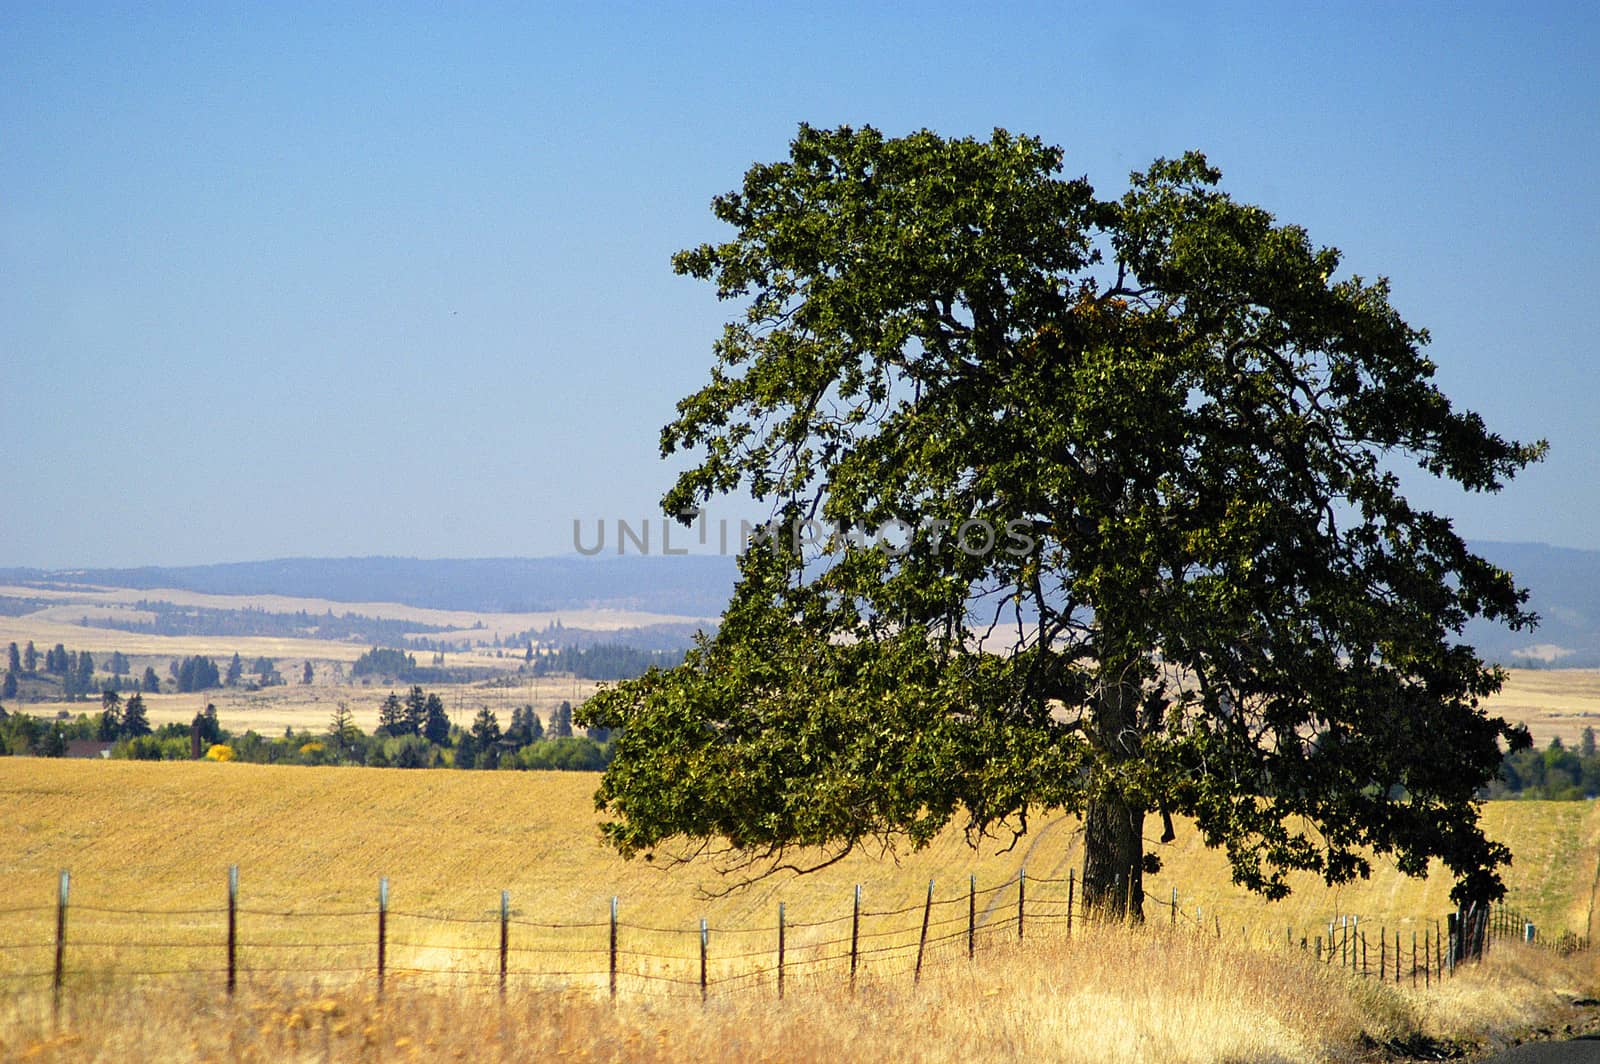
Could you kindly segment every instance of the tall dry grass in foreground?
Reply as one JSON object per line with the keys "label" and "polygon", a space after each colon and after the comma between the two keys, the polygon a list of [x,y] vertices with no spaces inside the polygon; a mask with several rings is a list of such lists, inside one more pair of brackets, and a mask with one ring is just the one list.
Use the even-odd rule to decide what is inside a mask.
{"label": "tall dry grass in foreground", "polygon": [[587,991],[513,993],[503,1002],[491,992],[396,984],[379,1000],[368,985],[331,987],[310,982],[247,986],[231,1002],[213,987],[81,990],[65,1003],[60,1029],[52,1027],[49,993],[31,993],[0,1006],[0,1058],[24,1060],[525,1060],[555,1057],[652,1061],[866,1059],[925,1061],[1321,1061],[1349,1059],[1371,1043],[1417,1036],[1472,1038],[1508,1023],[1528,1023],[1561,1007],[1562,995],[1589,994],[1597,981],[1594,961],[1502,947],[1487,963],[1429,992],[1384,986],[1312,962],[1298,952],[1260,950],[1191,933],[1094,928],[1072,939],[1004,947],[969,961],[958,954],[941,957],[918,984],[863,981],[853,995],[845,984],[795,985],[781,1002],[768,990],[708,1001],[623,996],[614,1004]]}

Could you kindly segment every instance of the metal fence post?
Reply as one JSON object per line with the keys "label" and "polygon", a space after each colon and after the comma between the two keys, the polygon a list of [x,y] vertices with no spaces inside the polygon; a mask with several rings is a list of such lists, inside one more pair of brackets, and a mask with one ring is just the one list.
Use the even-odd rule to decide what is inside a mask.
{"label": "metal fence post", "polygon": [[500,897],[499,977],[499,992],[502,999],[505,997],[507,988],[508,951],[509,931],[509,890],[502,890]]}
{"label": "metal fence post", "polygon": [[379,892],[377,974],[377,988],[379,996],[383,994],[385,981],[387,914],[389,890],[389,882],[387,877],[380,877]]}
{"label": "metal fence post", "polygon": [[925,948],[929,926],[934,887],[934,880],[930,879],[927,892],[916,961],[914,971],[914,983],[919,983],[923,963]]}
{"label": "metal fence post", "polygon": [[609,938],[609,995],[612,1000],[616,998],[617,980],[617,919],[618,901],[616,896],[612,896],[610,903]]}
{"label": "metal fence post", "polygon": [[228,876],[227,948],[227,993],[230,997],[234,995],[236,987],[236,920],[238,889],[238,865],[229,865]]}
{"label": "metal fence post", "polygon": [[777,990],[780,1000],[784,997],[785,987],[785,939],[786,925],[785,904],[780,901],[778,909],[778,943],[777,966]]}
{"label": "metal fence post", "polygon": [[70,884],[70,872],[62,869],[59,876],[55,947],[52,985],[53,1019],[59,1024],[62,989],[64,978],[64,955],[67,912]]}

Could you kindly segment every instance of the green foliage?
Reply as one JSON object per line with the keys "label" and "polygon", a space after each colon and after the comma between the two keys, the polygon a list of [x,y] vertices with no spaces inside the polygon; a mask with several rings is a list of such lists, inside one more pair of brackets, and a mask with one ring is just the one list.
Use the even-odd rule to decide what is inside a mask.
{"label": "green foliage", "polygon": [[[957,817],[976,835],[1025,829],[1030,811],[1064,809],[1085,815],[1085,893],[1092,904],[1126,905],[1121,877],[1156,860],[1142,849],[1145,815],[1189,814],[1209,845],[1225,847],[1237,883],[1279,897],[1296,869],[1339,883],[1367,874],[1372,852],[1417,875],[1436,857],[1458,875],[1457,897],[1496,898],[1509,851],[1479,830],[1476,794],[1528,735],[1479,708],[1503,679],[1458,638],[1474,616],[1521,628],[1534,622],[1511,576],[1470,553],[1445,518],[1410,505],[1390,469],[1408,466],[1471,490],[1493,491],[1544,450],[1497,437],[1435,387],[1426,334],[1401,320],[1382,281],[1337,277],[1339,253],[1220,190],[1220,175],[1199,153],[1153,163],[1120,199],[1099,199],[1086,180],[1063,180],[1061,150],[998,130],[988,141],[802,127],[786,161],[756,166],[712,207],[733,237],[679,253],[673,266],[743,305],[717,341],[710,382],[680,402],[661,449],[696,457],[662,501],[668,515],[688,515],[716,495],[740,489],[774,504],[778,531],[747,551],[722,627],[672,670],[656,670],[597,695],[581,720],[621,731],[599,797],[609,839],[626,855],[678,839],[727,841],[744,857],[779,865],[796,845],[845,852],[869,840],[924,842]],[[801,536],[813,513],[837,535]]]}
{"label": "green foliage", "polygon": [[141,694],[137,692],[128,698],[122,709],[121,719],[118,728],[118,736],[122,738],[135,738],[151,734],[151,728]]}
{"label": "green foliage", "polygon": [[517,753],[514,764],[516,768],[532,770],[600,771],[609,762],[609,749],[603,744],[584,737],[564,737],[538,742],[522,747]]}
{"label": "green foliage", "polygon": [[145,693],[160,693],[160,681],[153,667],[147,666],[144,672],[141,683],[141,690]]}
{"label": "green foliage", "polygon": [[551,713],[546,732],[547,738],[552,739],[568,738],[573,736],[572,722],[573,718],[573,710],[570,702],[563,700]]}
{"label": "green foliage", "polygon": [[565,648],[549,654],[534,657],[531,642],[524,659],[532,664],[532,675],[571,674],[578,677],[602,680],[616,680],[634,678],[655,667],[670,667],[682,662],[682,651],[654,651],[618,644],[599,644],[584,648]]}
{"label": "green foliage", "polygon": [[221,674],[216,664],[211,658],[204,656],[192,656],[183,659],[172,669],[179,693],[196,692],[221,686]]}
{"label": "green foliage", "polygon": [[3,682],[3,689],[0,689],[0,697],[7,698],[16,698],[18,691],[18,683],[16,671],[6,671]]}
{"label": "green foliage", "polygon": [[381,649],[375,647],[360,656],[352,666],[351,675],[357,678],[372,675],[402,678],[416,668],[416,662],[414,656],[397,649]]}

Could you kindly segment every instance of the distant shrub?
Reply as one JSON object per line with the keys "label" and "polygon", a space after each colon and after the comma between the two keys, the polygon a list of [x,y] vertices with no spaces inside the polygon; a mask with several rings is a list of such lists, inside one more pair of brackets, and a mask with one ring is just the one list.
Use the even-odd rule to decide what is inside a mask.
{"label": "distant shrub", "polygon": [[219,743],[211,745],[205,755],[206,759],[218,762],[228,762],[235,759],[235,752],[231,746]]}

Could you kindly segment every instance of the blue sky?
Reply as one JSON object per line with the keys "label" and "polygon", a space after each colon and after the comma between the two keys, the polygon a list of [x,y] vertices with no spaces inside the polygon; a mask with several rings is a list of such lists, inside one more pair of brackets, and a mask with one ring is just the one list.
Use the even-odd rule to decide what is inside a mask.
{"label": "blue sky", "polygon": [[1199,147],[1225,172],[1225,188],[1343,249],[1347,270],[1390,277],[1401,314],[1431,331],[1444,390],[1506,435],[1549,438],[1552,455],[1499,496],[1468,496],[1418,481],[1413,492],[1471,536],[1600,548],[1600,428],[1595,365],[1600,319],[1600,19],[1584,4],[1319,6],[1286,16],[1277,5],[883,5],[810,4],[612,7],[5,6],[0,23],[0,566],[186,564],[295,555],[537,556],[571,551],[572,521],[650,516],[672,470],[655,457],[658,428],[709,369],[711,338],[726,314],[706,286],[671,275],[671,251],[722,235],[707,206],[754,162],[780,158],[799,121],[984,135],[998,125],[1064,146],[1068,168],[1110,195],[1153,158]]}

